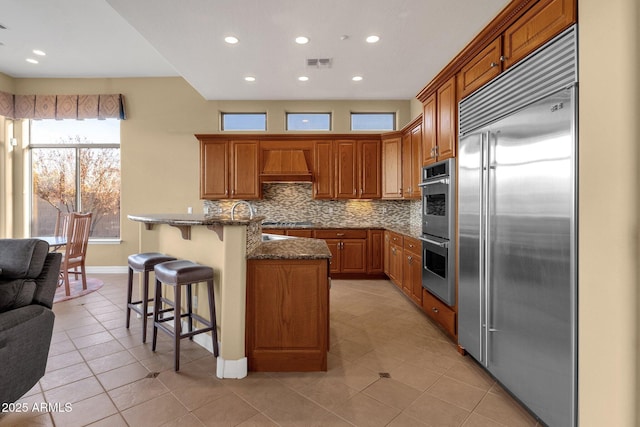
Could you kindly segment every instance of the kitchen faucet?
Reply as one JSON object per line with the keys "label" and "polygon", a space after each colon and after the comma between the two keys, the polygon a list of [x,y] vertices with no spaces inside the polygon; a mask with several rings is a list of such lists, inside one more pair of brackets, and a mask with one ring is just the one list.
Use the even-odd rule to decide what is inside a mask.
{"label": "kitchen faucet", "polygon": [[231,220],[234,220],[234,217],[235,209],[238,205],[243,204],[247,206],[249,210],[250,218],[251,219],[253,219],[254,214],[254,210],[252,206],[249,202],[242,200],[236,202],[232,205],[231,212]]}

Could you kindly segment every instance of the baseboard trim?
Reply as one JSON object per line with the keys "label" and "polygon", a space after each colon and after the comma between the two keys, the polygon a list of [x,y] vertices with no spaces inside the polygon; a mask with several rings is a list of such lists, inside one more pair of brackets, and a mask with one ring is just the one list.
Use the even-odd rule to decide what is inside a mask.
{"label": "baseboard trim", "polygon": [[[248,373],[248,362],[246,357],[236,360],[226,360],[219,355],[217,359],[216,376],[221,379],[225,378],[230,379],[241,379],[246,377]],[[213,354],[213,343],[212,336],[207,333],[203,334],[200,334],[193,336],[193,341]],[[183,330],[189,327],[186,321],[182,321]],[[218,342],[218,349],[222,348],[220,342]]]}
{"label": "baseboard trim", "polygon": [[128,266],[86,266],[86,274],[124,274],[128,273]]}

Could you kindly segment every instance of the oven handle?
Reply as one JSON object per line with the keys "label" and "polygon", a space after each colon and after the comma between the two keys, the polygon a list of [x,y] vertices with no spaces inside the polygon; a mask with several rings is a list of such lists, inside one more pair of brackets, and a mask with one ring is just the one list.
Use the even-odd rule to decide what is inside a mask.
{"label": "oven handle", "polygon": [[419,239],[425,242],[436,245],[443,248],[448,248],[448,242],[438,242],[434,240],[429,239],[424,237],[419,237]]}
{"label": "oven handle", "polygon": [[418,184],[419,187],[424,187],[429,185],[438,184],[449,184],[449,178],[442,178],[444,179],[435,180],[424,182]]}

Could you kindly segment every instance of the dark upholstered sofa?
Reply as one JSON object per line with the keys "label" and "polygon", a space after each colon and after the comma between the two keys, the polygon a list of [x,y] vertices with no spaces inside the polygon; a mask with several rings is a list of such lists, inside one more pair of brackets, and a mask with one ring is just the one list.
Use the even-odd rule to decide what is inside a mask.
{"label": "dark upholstered sofa", "polygon": [[17,400],[33,387],[44,374],[53,330],[54,314],[52,308],[60,267],[61,253],[49,253],[49,246],[46,241],[35,239],[0,239],[0,402],[9,403]]}

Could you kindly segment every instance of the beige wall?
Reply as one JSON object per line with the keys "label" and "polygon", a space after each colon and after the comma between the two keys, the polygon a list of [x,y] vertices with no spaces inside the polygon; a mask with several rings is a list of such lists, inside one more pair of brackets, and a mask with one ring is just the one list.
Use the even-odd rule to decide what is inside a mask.
{"label": "beige wall", "polygon": [[[317,111],[330,111],[333,116],[333,133],[349,133],[349,115],[351,111],[365,112],[392,111],[397,113],[398,126],[402,127],[411,120],[410,100],[383,101],[206,101],[181,78],[97,79],[10,79],[0,74],[0,89],[4,83],[17,94],[79,94],[124,93],[128,119],[121,122],[122,191],[121,198],[122,223],[121,228],[122,243],[118,245],[91,245],[88,255],[88,264],[92,266],[125,266],[127,255],[138,251],[138,227],[126,219],[126,215],[132,213],[186,213],[188,207],[193,207],[194,212],[202,212],[203,202],[199,199],[198,144],[193,135],[197,133],[215,133],[219,131],[219,111],[266,111],[268,118],[268,133],[285,133],[285,112],[292,111],[312,112]],[[15,193],[13,235],[20,238],[26,235],[24,202],[21,190]],[[20,156],[14,159],[14,186],[21,189],[25,160]]]}
{"label": "beige wall", "polygon": [[640,262],[638,247],[639,132],[638,123],[640,115],[638,87],[638,0],[579,0],[579,96],[579,361],[579,413],[581,426],[638,426],[639,395],[638,390],[638,266]]}

